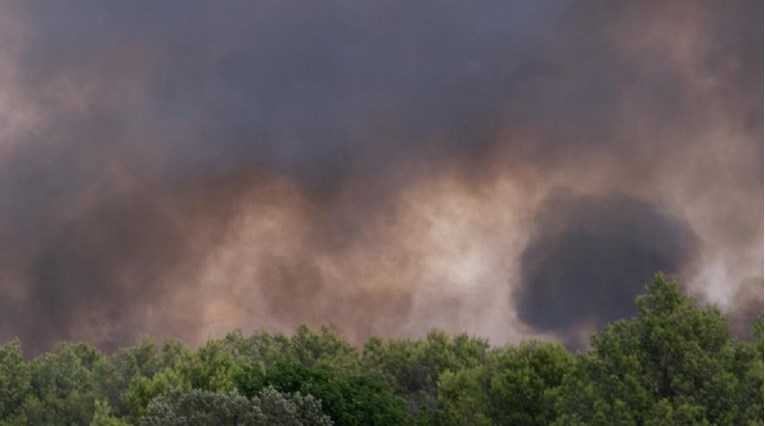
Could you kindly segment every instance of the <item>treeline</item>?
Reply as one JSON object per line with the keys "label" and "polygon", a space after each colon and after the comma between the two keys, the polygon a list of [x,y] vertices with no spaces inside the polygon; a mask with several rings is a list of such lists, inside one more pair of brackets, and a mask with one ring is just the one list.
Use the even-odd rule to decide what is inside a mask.
{"label": "treeline", "polygon": [[727,320],[713,307],[698,308],[676,286],[658,275],[637,300],[638,317],[612,323],[592,338],[590,350],[575,354],[554,343],[531,341],[503,347],[490,347],[486,340],[462,335],[452,337],[435,330],[421,340],[372,338],[359,350],[325,327],[316,331],[301,326],[292,337],[258,332],[246,338],[237,332],[209,342],[193,351],[178,341],[143,341],[108,357],[86,343],[65,343],[27,362],[19,340],[0,345],[0,423],[12,425],[550,425],[746,425],[763,423],[763,338],[762,317],[753,324],[754,341],[741,343],[732,339]]}

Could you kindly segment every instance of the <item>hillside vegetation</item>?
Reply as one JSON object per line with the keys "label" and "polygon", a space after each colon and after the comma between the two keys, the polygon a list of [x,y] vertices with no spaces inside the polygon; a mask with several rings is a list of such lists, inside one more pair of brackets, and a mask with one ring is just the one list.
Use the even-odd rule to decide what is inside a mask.
{"label": "hillside vegetation", "polygon": [[362,348],[355,348],[329,329],[298,328],[292,336],[259,332],[247,337],[237,332],[207,342],[193,351],[178,341],[141,341],[108,357],[86,343],[64,343],[33,359],[25,359],[18,339],[0,345],[0,424],[15,425],[427,425],[746,425],[763,424],[763,329],[761,316],[753,325],[754,340],[742,343],[732,338],[727,320],[715,307],[697,307],[677,286],[658,275],[636,301],[638,316],[611,323],[592,337],[590,349],[576,354],[555,343],[532,341],[492,348],[485,339],[433,331],[422,340],[370,338]]}

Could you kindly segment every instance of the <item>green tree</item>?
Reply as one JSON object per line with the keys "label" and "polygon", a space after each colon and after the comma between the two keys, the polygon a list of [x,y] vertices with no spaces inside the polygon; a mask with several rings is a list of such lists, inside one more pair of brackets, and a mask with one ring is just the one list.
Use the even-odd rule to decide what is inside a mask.
{"label": "green tree", "polygon": [[192,388],[213,391],[230,391],[236,388],[234,379],[241,368],[241,364],[225,342],[220,340],[210,340],[197,350],[187,362],[183,363],[177,368],[180,372],[182,377],[189,381]]}
{"label": "green tree", "polygon": [[364,346],[362,365],[364,372],[384,382],[399,396],[403,397],[407,402],[407,412],[414,417],[431,416],[433,411],[437,411],[441,408],[438,398],[438,381],[441,374],[446,371],[453,371],[485,364],[488,344],[485,339],[471,338],[464,334],[451,338],[443,332],[434,330],[429,333],[424,340],[392,339],[387,341],[377,338],[370,339]]}
{"label": "green tree", "polygon": [[638,318],[613,322],[592,339],[593,353],[579,357],[575,373],[566,380],[558,401],[559,416],[557,424],[641,424],[660,423],[669,419],[676,424],[746,424],[746,410],[738,405],[741,384],[735,373],[736,346],[731,338],[726,320],[715,307],[697,308],[690,299],[682,295],[678,286],[658,275],[637,300]]}
{"label": "green tree", "polygon": [[735,373],[740,385],[738,391],[737,405],[742,412],[741,419],[750,425],[762,424],[763,412],[763,325],[763,319],[761,315],[752,326],[753,341],[740,343],[736,348],[735,363]]}
{"label": "green tree", "polygon": [[241,393],[248,396],[265,387],[272,386],[282,392],[309,394],[321,400],[323,412],[329,416],[335,424],[342,425],[399,425],[406,422],[406,416],[403,407],[403,401],[395,397],[381,384],[366,376],[340,373],[324,365],[308,366],[298,363],[277,363],[264,370],[262,364],[255,363],[244,370],[237,381]]}
{"label": "green tree", "polygon": [[292,394],[279,392],[271,386],[267,386],[260,391],[256,396],[252,398],[253,404],[258,410],[264,414],[266,420],[266,424],[273,425],[296,426],[326,426],[334,424],[329,417],[322,412],[320,401],[311,395],[302,395],[298,392]]}
{"label": "green tree", "polygon": [[15,339],[0,346],[0,420],[9,418],[17,410],[29,393],[31,386],[31,377],[30,366],[26,363],[24,359],[20,341]]}
{"label": "green tree", "polygon": [[312,366],[320,364],[329,366],[335,369],[345,371],[358,371],[359,363],[359,358],[355,348],[330,329],[322,326],[317,333],[303,325],[299,327],[290,340],[290,351],[296,360],[305,366]]}
{"label": "green tree", "polygon": [[182,375],[179,371],[167,368],[151,377],[139,376],[132,380],[127,390],[123,394],[122,398],[128,407],[127,414],[133,421],[146,413],[147,408],[153,399],[170,389],[174,388],[191,389],[191,384],[189,380]]}
{"label": "green tree", "polygon": [[97,400],[95,404],[95,411],[92,419],[89,425],[92,426],[127,426],[128,423],[112,415],[110,406],[106,400]]}
{"label": "green tree", "polygon": [[57,346],[54,350],[35,359],[30,363],[31,371],[31,391],[10,423],[17,424],[46,425],[52,424],[61,425],[81,425],[90,423],[94,412],[97,390],[93,372],[104,360],[103,355],[92,347],[84,343],[66,343]]}
{"label": "green tree", "polygon": [[573,356],[558,344],[531,341],[523,343],[517,347],[507,347],[491,351],[485,364],[476,367],[444,372],[441,376],[439,386],[439,398],[444,405],[447,416],[447,422],[453,424],[502,424],[525,425],[545,425],[554,420],[555,414],[552,408],[557,397],[558,389],[564,378],[571,370],[574,364]]}
{"label": "green tree", "polygon": [[258,426],[274,425],[295,426],[323,426],[332,424],[328,417],[321,412],[320,402],[313,397],[297,394],[285,394],[267,386],[250,399],[233,392],[213,392],[196,389],[172,388],[153,400],[148,408],[147,414],[140,419],[138,424],[144,426],[188,426],[225,425]]}
{"label": "green tree", "polygon": [[248,365],[256,362],[268,366],[277,362],[286,363],[299,363],[309,366],[321,364],[330,366],[334,369],[346,371],[359,371],[359,357],[356,349],[328,327],[323,327],[315,331],[303,325],[299,327],[290,338],[279,333],[272,335],[264,331],[254,332],[250,337],[244,338],[240,332],[232,332],[216,342],[221,352],[230,354],[238,365]]}

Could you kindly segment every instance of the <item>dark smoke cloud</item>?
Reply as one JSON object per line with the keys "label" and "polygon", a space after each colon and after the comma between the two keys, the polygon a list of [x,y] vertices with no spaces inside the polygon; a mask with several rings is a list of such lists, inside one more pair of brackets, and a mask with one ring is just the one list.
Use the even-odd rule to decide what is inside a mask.
{"label": "dark smoke cloud", "polygon": [[[562,319],[537,319],[539,302],[559,306],[570,293],[567,282],[544,281],[561,295],[540,295],[530,286],[536,270],[529,257],[542,261],[566,253],[610,253],[612,248],[635,259],[614,277],[624,284],[610,292],[616,312],[628,312],[634,291],[649,278],[632,272],[652,268],[683,271],[692,290],[735,310],[736,293],[762,271],[762,99],[761,2],[447,1],[361,3],[345,1],[135,1],[63,2],[11,1],[0,4],[0,264],[0,341],[18,335],[36,352],[61,339],[86,339],[109,349],[145,334],[178,336],[192,342],[235,328],[269,327],[287,332],[300,322],[333,324],[357,342],[371,334],[415,335],[435,326],[483,334],[500,343],[530,335],[566,335]],[[530,226],[549,216],[545,201],[560,186],[584,195],[567,203],[600,216],[606,233],[584,241],[574,235],[580,224],[562,214],[557,220],[573,229],[529,235]],[[613,318],[606,312],[593,313],[585,299],[580,306],[553,310],[576,324]],[[620,221],[634,227],[620,242],[611,237]],[[649,245],[646,234],[679,250]],[[537,249],[557,238],[569,246]],[[685,241],[684,233],[696,235],[699,243]]]}
{"label": "dark smoke cloud", "polygon": [[559,333],[566,336],[582,327],[602,326],[608,322],[635,314],[634,300],[658,270],[672,276],[687,270],[698,249],[696,237],[686,224],[652,204],[620,194],[576,197],[570,194],[553,194],[544,203],[537,215],[531,239],[521,256],[521,284],[516,290],[515,300],[520,318],[536,328]]}

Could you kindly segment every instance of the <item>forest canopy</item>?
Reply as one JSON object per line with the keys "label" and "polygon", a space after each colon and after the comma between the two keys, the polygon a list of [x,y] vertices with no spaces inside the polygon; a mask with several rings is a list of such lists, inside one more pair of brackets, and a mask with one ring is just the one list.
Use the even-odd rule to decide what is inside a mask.
{"label": "forest canopy", "polygon": [[371,338],[359,349],[328,328],[312,329],[302,326],[291,336],[258,331],[247,337],[236,331],[192,349],[175,339],[158,342],[147,339],[108,355],[84,342],[66,342],[32,359],[26,359],[18,338],[0,346],[0,424],[59,425],[332,425],[617,425],[718,424],[754,425],[763,423],[763,317],[753,320],[751,341],[733,339],[727,318],[714,306],[698,307],[677,285],[658,274],[636,300],[637,316],[610,323],[592,337],[589,349],[572,353],[559,344],[532,340],[496,348],[485,339],[464,335],[450,336],[435,329],[421,340]]}

